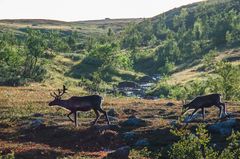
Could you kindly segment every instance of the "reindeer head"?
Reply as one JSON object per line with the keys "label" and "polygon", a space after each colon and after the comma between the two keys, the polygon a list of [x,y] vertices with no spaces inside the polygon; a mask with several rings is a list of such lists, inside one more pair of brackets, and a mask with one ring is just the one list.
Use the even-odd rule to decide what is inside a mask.
{"label": "reindeer head", "polygon": [[50,93],[50,94],[53,98],[54,96],[54,100],[50,102],[49,101],[49,106],[58,105],[60,100],[61,100],[62,95],[65,94],[67,89],[66,89],[65,85],[63,85],[63,89],[61,90],[62,89],[58,89],[58,93],[54,92],[52,93],[54,94]]}

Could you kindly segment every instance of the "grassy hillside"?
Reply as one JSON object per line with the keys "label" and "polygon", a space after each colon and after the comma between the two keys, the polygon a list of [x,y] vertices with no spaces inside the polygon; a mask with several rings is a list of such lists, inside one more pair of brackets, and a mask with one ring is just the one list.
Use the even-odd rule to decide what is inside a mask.
{"label": "grassy hillside", "polygon": [[113,29],[115,33],[120,31],[126,26],[130,23],[136,22],[137,23],[143,20],[141,18],[137,19],[138,18],[135,19],[109,19],[101,20],[83,21],[69,22],[52,20],[38,19],[17,19],[7,20],[9,19],[4,20],[0,20],[0,27],[2,28],[11,29],[17,31],[22,31],[26,28],[38,29],[43,30],[57,30],[65,32],[77,31],[79,35],[80,34],[84,34],[86,36],[94,36],[94,35],[106,33],[109,28]]}

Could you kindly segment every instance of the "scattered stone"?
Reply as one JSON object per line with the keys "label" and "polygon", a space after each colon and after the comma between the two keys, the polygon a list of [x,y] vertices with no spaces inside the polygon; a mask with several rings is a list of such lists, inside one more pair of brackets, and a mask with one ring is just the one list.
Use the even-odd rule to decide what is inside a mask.
{"label": "scattered stone", "polygon": [[123,138],[126,140],[131,140],[135,138],[136,138],[136,133],[132,131],[128,132],[123,133]]}
{"label": "scattered stone", "polygon": [[122,125],[125,126],[133,126],[134,127],[145,126],[147,123],[145,120],[138,118],[134,116],[130,117],[129,118],[129,119],[123,122]]}
{"label": "scattered stone", "polygon": [[183,122],[186,123],[190,122],[194,119],[202,117],[202,114],[198,113],[196,113],[196,115],[195,113],[191,119],[191,115],[185,117]]}
{"label": "scattered stone", "polygon": [[114,151],[108,154],[105,158],[106,159],[128,159],[129,153],[130,151],[130,147],[128,146],[123,146],[125,147],[121,147]]}
{"label": "scattered stone", "polygon": [[108,118],[110,122],[117,121],[118,121],[118,118],[110,116],[108,116]]}
{"label": "scattered stone", "polygon": [[148,140],[149,139],[141,139],[139,140],[135,143],[136,148],[137,147],[143,147],[151,145],[150,144]]}
{"label": "scattered stone", "polygon": [[152,100],[158,99],[158,97],[147,95],[146,94],[143,98],[143,99]]}
{"label": "scattered stone", "polygon": [[154,82],[153,78],[149,76],[144,76],[140,78],[139,81],[141,83],[147,83]]}
{"label": "scattered stone", "polygon": [[140,88],[140,86],[135,82],[127,81],[123,81],[125,82],[120,82],[117,86],[118,89],[133,89]]}
{"label": "scattered stone", "polygon": [[107,114],[110,116],[114,117],[118,117],[119,115],[113,108],[109,110]]}
{"label": "scattered stone", "polygon": [[35,129],[45,127],[44,120],[42,119],[36,119],[32,121],[31,122],[29,126],[29,128]]}
{"label": "scattered stone", "polygon": [[169,102],[165,104],[167,105],[165,106],[174,106],[175,104],[171,102]]}
{"label": "scattered stone", "polygon": [[137,113],[137,111],[133,109],[123,109],[123,112],[128,115],[132,115],[130,114],[134,115],[133,114]]}
{"label": "scattered stone", "polygon": [[233,128],[236,127],[237,123],[237,120],[233,118],[227,120],[226,121],[218,122],[208,127],[208,130],[213,133],[217,133],[223,136],[227,136],[231,135],[232,131]]}
{"label": "scattered stone", "polygon": [[95,139],[96,143],[100,143],[102,145],[106,145],[104,144],[111,142],[109,141],[114,142],[115,139],[117,139],[118,133],[117,131],[110,130],[106,130],[98,133],[100,134],[96,136],[98,137]]}
{"label": "scattered stone", "polygon": [[31,116],[35,117],[43,117],[44,115],[40,113],[36,113]]}
{"label": "scattered stone", "polygon": [[[108,118],[110,122],[117,121],[119,120],[117,119],[119,118],[108,115]],[[100,119],[106,120],[106,117],[103,115],[101,115]]]}
{"label": "scattered stone", "polygon": [[112,124],[108,125],[96,125],[92,126],[91,130],[92,128],[93,130],[91,131],[99,131],[110,130],[119,131],[120,130],[120,126],[119,125],[115,125]]}
{"label": "scattered stone", "polygon": [[172,120],[170,123],[171,126],[175,128],[177,125],[177,120]]}

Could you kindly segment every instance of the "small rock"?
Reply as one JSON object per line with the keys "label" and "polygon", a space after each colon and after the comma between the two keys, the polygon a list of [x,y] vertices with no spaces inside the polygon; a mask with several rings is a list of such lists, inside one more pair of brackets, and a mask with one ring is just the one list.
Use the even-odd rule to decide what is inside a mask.
{"label": "small rock", "polygon": [[33,129],[36,129],[41,127],[45,127],[44,120],[42,119],[36,119],[31,122],[29,127]]}
{"label": "small rock", "polygon": [[[119,118],[108,115],[108,118],[110,122],[114,121],[118,121],[118,119]],[[100,119],[104,119],[105,121],[106,117],[105,116],[101,115]]]}
{"label": "small rock", "polygon": [[213,133],[217,133],[223,136],[227,136],[231,135],[232,131],[232,130],[237,124],[237,123],[236,119],[232,118],[227,120],[222,122],[218,122],[208,127],[209,131]]}
{"label": "small rock", "polygon": [[126,140],[131,140],[135,138],[136,137],[136,133],[132,131],[128,132],[123,133],[123,138]]}
{"label": "small rock", "polygon": [[135,126],[136,127],[140,126],[144,126],[148,123],[144,120],[136,117],[132,117],[122,123],[123,126]]}
{"label": "small rock", "polygon": [[177,120],[172,120],[170,123],[170,124],[172,127],[176,127],[177,125]]}
{"label": "small rock", "polygon": [[106,145],[104,144],[111,142],[109,141],[114,142],[115,139],[117,139],[118,133],[118,132],[111,130],[106,130],[101,132],[100,132],[96,139],[95,138],[96,143],[100,143],[102,145]]}
{"label": "small rock", "polygon": [[193,116],[191,119],[191,115],[185,117],[183,122],[187,123],[193,120],[194,119],[202,117],[202,114],[197,113],[194,115]]}
{"label": "small rock", "polygon": [[148,140],[149,139],[140,139],[142,140],[138,140],[135,144],[136,147],[143,147],[151,145],[150,144]]}
{"label": "small rock", "polygon": [[169,102],[165,104],[167,105],[165,106],[174,106],[175,104],[171,102]]}
{"label": "small rock", "polygon": [[31,116],[35,117],[43,117],[44,115],[40,113],[36,113]]}
{"label": "small rock", "polygon": [[133,109],[123,109],[123,112],[128,115],[137,113],[137,111]]}
{"label": "small rock", "polygon": [[112,125],[95,125],[91,127],[92,131],[97,131],[112,130],[116,131],[120,130],[120,126],[119,125],[115,125],[111,124]]}
{"label": "small rock", "polygon": [[105,158],[106,159],[128,159],[129,154],[130,150],[130,147],[129,146],[125,146],[120,148],[119,148],[116,150],[108,154]]}
{"label": "small rock", "polygon": [[108,118],[110,121],[110,122],[114,121],[118,121],[118,118],[110,116],[108,116]]}
{"label": "small rock", "polygon": [[110,116],[114,117],[118,117],[119,115],[113,108],[109,110],[107,114]]}

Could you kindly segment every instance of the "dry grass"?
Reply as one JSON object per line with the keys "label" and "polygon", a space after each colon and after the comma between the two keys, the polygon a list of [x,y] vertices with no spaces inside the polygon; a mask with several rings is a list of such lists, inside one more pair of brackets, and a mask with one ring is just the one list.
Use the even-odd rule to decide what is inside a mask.
{"label": "dry grass", "polygon": [[[129,131],[133,131],[137,133],[138,138],[148,138],[155,148],[162,149],[177,140],[174,136],[170,134],[171,122],[178,119],[181,113],[181,102],[163,99],[159,100],[148,100],[128,98],[117,98],[105,97],[104,104],[104,109],[108,110],[113,107],[119,114],[119,122],[112,122],[116,124],[120,123],[133,114],[148,122],[147,126],[137,127],[123,127],[113,130],[114,134],[110,131],[100,132],[95,127],[91,127],[90,122],[94,120],[94,112],[80,113],[79,119],[81,126],[76,129],[71,122],[66,118],[67,110],[58,110],[47,105],[52,98],[48,93],[54,89],[50,87],[42,86],[39,84],[35,84],[27,87],[0,87],[0,151],[7,153],[14,151],[17,158],[59,158],[68,156],[70,158],[101,158],[106,155],[108,151],[127,144],[132,145],[137,141],[124,141],[121,137],[121,133]],[[36,112],[45,115],[41,117],[45,123],[45,127],[37,129],[30,129],[26,126],[33,120],[37,118],[33,116]],[[206,123],[212,123],[218,121],[216,108],[211,108],[207,110],[207,116]],[[232,112],[236,118],[240,119],[240,112],[238,107],[238,103],[227,103],[228,107],[228,111]],[[194,128],[202,119],[195,121],[188,126]],[[70,90],[71,93],[67,96],[76,95],[82,95],[77,92]],[[106,124],[103,117],[98,123],[102,126]],[[136,111],[133,113],[126,113],[125,109],[131,109]],[[165,106],[169,102],[173,102],[175,106]],[[105,134],[110,132],[110,136]]]}
{"label": "dry grass", "polygon": [[[192,81],[198,79],[203,79],[207,77],[205,76],[209,74],[209,72],[205,72],[197,71],[197,69],[201,67],[204,64],[198,64],[194,66],[183,70],[183,71],[178,72],[173,74],[169,80],[168,81],[169,84],[183,84],[189,82],[187,81]],[[220,61],[225,60],[227,61],[230,57],[231,59],[231,61],[228,61],[235,65],[239,65],[240,63],[240,49],[232,49],[222,52],[218,52],[216,57],[215,58],[216,61]]]}

